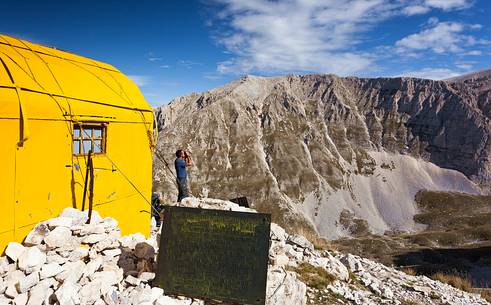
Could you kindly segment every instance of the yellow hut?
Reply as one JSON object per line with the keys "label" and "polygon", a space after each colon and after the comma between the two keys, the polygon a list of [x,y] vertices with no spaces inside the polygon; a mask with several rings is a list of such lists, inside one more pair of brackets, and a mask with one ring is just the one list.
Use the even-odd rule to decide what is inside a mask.
{"label": "yellow hut", "polygon": [[[88,206],[89,196],[85,181],[92,176],[92,206],[103,216],[110,216],[117,219],[123,234],[138,232],[148,234],[150,218],[151,178],[153,140],[153,111],[135,84],[111,65],[0,34],[0,213],[0,253],[9,241],[22,241],[36,223],[57,216],[66,206],[81,209],[85,191],[85,210]],[[92,175],[88,175],[87,166],[89,150],[92,157]]]}

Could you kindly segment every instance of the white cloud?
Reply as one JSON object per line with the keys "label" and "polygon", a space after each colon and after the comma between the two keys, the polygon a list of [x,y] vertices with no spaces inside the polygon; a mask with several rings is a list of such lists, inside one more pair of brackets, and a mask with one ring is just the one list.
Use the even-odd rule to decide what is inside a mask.
{"label": "white cloud", "polygon": [[417,71],[409,71],[397,76],[408,77],[412,77],[419,78],[436,80],[440,80],[449,78],[461,75],[464,72],[460,71],[457,71],[446,68],[424,68],[424,69]]}
{"label": "white cloud", "polygon": [[[399,40],[394,47],[385,46],[391,54],[377,52],[383,45],[366,50],[363,43],[368,41],[367,33],[380,23],[390,18],[427,13],[435,9],[447,11],[466,8],[472,6],[473,2],[468,0],[305,0],[284,0],[280,1],[258,0],[210,0],[219,4],[216,13],[217,22],[210,22],[215,26],[223,25],[213,38],[224,47],[230,58],[217,64],[217,72],[223,74],[243,74],[261,72],[270,74],[311,72],[350,75],[362,72],[373,72],[378,68],[376,62],[382,58],[394,55],[394,50],[406,56],[419,56],[420,51],[430,50],[438,54],[468,52],[470,46],[483,44],[477,39],[467,34],[467,31],[478,29],[479,25],[471,25],[455,22],[441,22],[436,18],[429,18],[424,30]],[[189,68],[193,65],[184,65]]]}
{"label": "white cloud", "polygon": [[432,9],[427,6],[419,5],[413,5],[411,6],[406,7],[403,9],[403,13],[410,16],[420,14],[424,14],[430,11]]}
{"label": "white cloud", "polygon": [[161,65],[158,67],[166,69],[171,67],[169,66],[171,65],[163,64],[165,65]]}
{"label": "white cloud", "polygon": [[477,50],[473,50],[473,51],[466,52],[465,55],[470,56],[478,56],[482,55],[482,52]]}
{"label": "white cloud", "polygon": [[440,9],[446,11],[458,10],[468,8],[472,6],[474,1],[466,0],[422,0],[416,1],[412,0],[410,5],[403,8],[402,13],[409,16],[428,13],[433,9]]}
{"label": "white cloud", "polygon": [[356,50],[356,46],[360,41],[360,34],[369,30],[372,26],[394,14],[395,4],[388,0],[335,0],[329,1],[311,0],[264,1],[218,0],[226,7],[219,14],[228,24],[232,30],[229,34],[222,36],[218,41],[236,57],[218,64],[218,72],[242,74],[254,71],[281,72],[287,71],[300,72],[304,71],[336,73],[342,75],[351,74],[368,68],[372,63],[372,57]]}
{"label": "white cloud", "polygon": [[179,60],[177,63],[182,66],[183,66],[188,69],[190,69],[195,66],[198,65],[202,65],[202,63],[201,62],[197,62],[189,60]]}
{"label": "white cloud", "polygon": [[465,0],[426,0],[425,3],[427,6],[435,8],[442,9],[447,11],[451,10],[467,8],[473,5],[473,1]]}
{"label": "white cloud", "polygon": [[436,53],[441,54],[450,52],[453,53],[458,53],[463,52],[465,48],[485,43],[484,41],[480,41],[471,36],[464,33],[466,29],[471,29],[476,28],[476,25],[470,25],[454,22],[436,22],[430,18],[429,23],[433,26],[418,33],[410,35],[396,42],[396,46],[399,52],[403,53],[407,51],[422,50],[431,50]]}
{"label": "white cloud", "polygon": [[454,65],[460,69],[470,71],[474,67],[473,64],[467,63],[457,63]]}
{"label": "white cloud", "polygon": [[127,75],[138,87],[142,87],[148,85],[151,81],[151,77],[144,75]]}

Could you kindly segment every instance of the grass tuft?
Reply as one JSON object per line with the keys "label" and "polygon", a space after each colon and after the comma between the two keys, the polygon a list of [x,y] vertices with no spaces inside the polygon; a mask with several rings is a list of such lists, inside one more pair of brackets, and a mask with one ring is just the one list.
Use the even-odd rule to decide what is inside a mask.
{"label": "grass tuft", "polygon": [[416,270],[412,268],[408,267],[404,267],[399,270],[407,274],[412,276],[416,276],[417,274]]}
{"label": "grass tuft", "polygon": [[489,289],[483,289],[478,291],[481,295],[486,301],[491,302],[491,290]]}
{"label": "grass tuft", "polygon": [[472,292],[472,284],[468,277],[465,277],[453,274],[446,274],[439,272],[432,276],[432,279],[435,280],[445,283],[446,283],[458,289],[469,292]]}
{"label": "grass tuft", "polygon": [[329,273],[323,268],[314,266],[308,263],[302,263],[298,266],[290,269],[295,272],[299,275],[300,280],[310,287],[318,289],[324,289],[331,283],[336,280],[335,276]]}

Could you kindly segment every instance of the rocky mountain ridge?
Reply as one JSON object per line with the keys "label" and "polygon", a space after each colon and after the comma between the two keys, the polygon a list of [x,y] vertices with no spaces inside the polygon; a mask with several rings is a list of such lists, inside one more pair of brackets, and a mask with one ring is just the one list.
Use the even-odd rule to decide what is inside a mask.
{"label": "rocky mountain ridge", "polygon": [[[228,199],[246,195],[258,210],[273,213],[273,219],[291,229],[310,231],[332,238],[348,235],[353,226],[366,226],[371,232],[382,233],[387,230],[415,230],[419,228],[412,219],[416,212],[414,197],[419,190],[426,189],[479,193],[488,191],[491,179],[491,144],[488,139],[491,133],[490,114],[487,108],[489,99],[466,84],[407,78],[390,78],[367,79],[349,77],[341,78],[334,75],[291,76],[270,78],[249,76],[208,92],[181,97],[156,110],[160,133],[157,148],[168,161],[173,160],[173,152],[180,147],[192,153],[195,165],[190,172],[190,189],[194,195]],[[154,168],[154,189],[163,193],[170,200],[174,200],[173,174],[161,165]]]}

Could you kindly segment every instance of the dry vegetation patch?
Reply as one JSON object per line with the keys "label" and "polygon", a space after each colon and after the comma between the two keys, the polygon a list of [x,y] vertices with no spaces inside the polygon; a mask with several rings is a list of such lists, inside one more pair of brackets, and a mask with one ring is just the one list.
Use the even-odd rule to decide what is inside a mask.
{"label": "dry vegetation patch", "polygon": [[461,276],[454,274],[446,274],[439,272],[432,276],[432,279],[448,284],[458,289],[469,292],[472,292],[472,284],[470,280],[467,276]]}
{"label": "dry vegetation patch", "polygon": [[303,262],[296,267],[291,267],[290,271],[291,270],[295,272],[299,275],[300,280],[310,287],[317,289],[324,289],[331,283],[336,280],[335,276],[329,273],[323,268],[314,266],[308,263]]}

